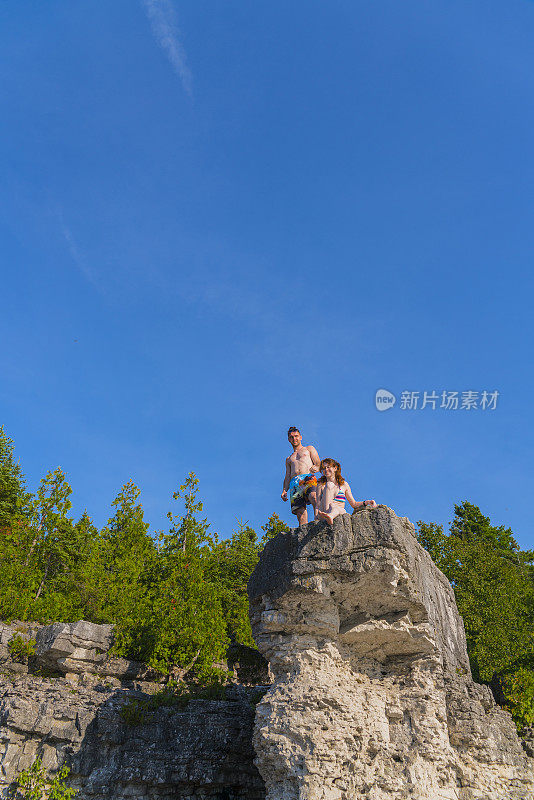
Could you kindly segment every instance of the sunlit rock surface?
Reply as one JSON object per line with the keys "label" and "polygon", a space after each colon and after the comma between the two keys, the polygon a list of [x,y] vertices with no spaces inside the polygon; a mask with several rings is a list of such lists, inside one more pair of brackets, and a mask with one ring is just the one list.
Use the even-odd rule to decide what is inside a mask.
{"label": "sunlit rock surface", "polygon": [[415,538],[413,525],[384,506],[336,518],[332,529],[322,522],[314,522],[273,538],[267,545],[249,583],[250,610],[253,632],[259,649],[269,661],[274,683],[257,708],[254,736],[257,766],[266,784],[268,800],[533,800],[533,760],[525,754],[509,714],[496,705],[488,688],[474,683],[470,674],[464,629],[450,584]]}

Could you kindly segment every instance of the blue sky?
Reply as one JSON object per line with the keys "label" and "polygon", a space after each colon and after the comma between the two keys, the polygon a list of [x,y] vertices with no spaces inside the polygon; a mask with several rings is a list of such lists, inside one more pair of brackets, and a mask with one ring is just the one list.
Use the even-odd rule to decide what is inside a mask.
{"label": "blue sky", "polygon": [[[131,477],[140,487],[147,520],[163,528],[171,494],[191,469],[198,474],[206,514],[221,536],[228,535],[240,517],[258,528],[274,510],[290,523],[292,516],[280,499],[288,425],[297,425],[321,455],[339,459],[356,497],[373,497],[412,519],[449,523],[454,504],[468,498],[497,524],[510,525],[522,547],[534,547],[531,517],[533,430],[532,330],[534,171],[534,3],[524,0],[357,0],[200,3],[186,0],[22,1],[1,4],[1,181],[0,420],[13,440],[32,489],[47,470],[61,464],[73,486],[75,514],[87,509],[99,526],[105,522],[119,487]],[[401,391],[499,391],[496,409],[401,409]],[[380,387],[399,397],[394,409],[379,413],[373,398]]]}

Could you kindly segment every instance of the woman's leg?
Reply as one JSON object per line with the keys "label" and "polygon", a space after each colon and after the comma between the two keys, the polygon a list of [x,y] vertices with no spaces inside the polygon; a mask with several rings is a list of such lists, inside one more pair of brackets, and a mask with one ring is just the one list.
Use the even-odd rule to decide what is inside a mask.
{"label": "woman's leg", "polygon": [[333,509],[333,502],[335,497],[337,493],[338,488],[336,484],[332,481],[328,481],[324,486],[323,493],[324,491],[323,500],[323,507],[325,512],[330,513]]}
{"label": "woman's leg", "polygon": [[331,525],[334,518],[340,512],[335,508],[334,499],[338,490],[337,484],[329,480],[326,484],[322,484],[322,492],[320,509],[316,512],[318,517],[326,521]]}
{"label": "woman's leg", "polygon": [[329,512],[318,511],[317,514],[318,518],[322,519],[328,522],[329,525],[332,525],[335,517],[341,514],[348,513],[342,508],[335,508]]}

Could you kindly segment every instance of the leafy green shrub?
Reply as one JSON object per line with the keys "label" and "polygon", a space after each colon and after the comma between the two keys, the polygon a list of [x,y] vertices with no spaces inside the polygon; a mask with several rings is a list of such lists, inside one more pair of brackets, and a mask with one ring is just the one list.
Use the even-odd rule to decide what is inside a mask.
{"label": "leafy green shrub", "polygon": [[19,663],[27,663],[29,657],[35,654],[35,643],[36,645],[35,639],[25,640],[19,634],[15,634],[9,641],[7,645],[8,652],[12,660]]}
{"label": "leafy green shrub", "polygon": [[37,758],[28,770],[23,771],[17,776],[15,793],[11,796],[17,800],[72,800],[76,790],[67,787],[67,779],[70,769],[66,766],[61,767],[52,780],[48,780],[46,773],[39,758]]}
{"label": "leafy green shrub", "polygon": [[503,693],[508,707],[519,730],[534,724],[534,672],[530,669],[521,667],[513,673],[501,677],[500,681]]}
{"label": "leafy green shrub", "polygon": [[129,701],[121,707],[119,713],[125,723],[132,726],[136,726],[148,721],[150,717],[151,711],[149,704],[149,701],[134,699]]}

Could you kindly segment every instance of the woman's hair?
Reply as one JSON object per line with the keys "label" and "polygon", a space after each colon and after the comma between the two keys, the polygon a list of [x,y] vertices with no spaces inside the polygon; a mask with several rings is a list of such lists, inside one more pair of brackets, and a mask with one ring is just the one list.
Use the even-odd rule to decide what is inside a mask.
{"label": "woman's hair", "polygon": [[[341,487],[345,481],[341,474],[341,470],[340,465],[335,459],[329,458],[323,458],[320,463],[319,471],[322,471],[324,465],[329,465],[335,467],[335,480],[337,484]],[[321,476],[318,482],[321,483],[326,483],[327,481],[326,476]]]}

